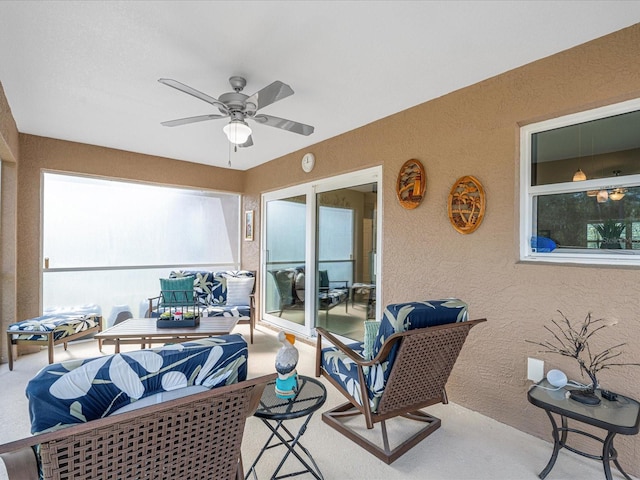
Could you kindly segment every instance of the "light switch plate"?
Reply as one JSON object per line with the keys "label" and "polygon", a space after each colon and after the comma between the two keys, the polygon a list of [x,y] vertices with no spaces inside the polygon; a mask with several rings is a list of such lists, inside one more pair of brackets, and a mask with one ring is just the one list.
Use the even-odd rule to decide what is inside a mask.
{"label": "light switch plate", "polygon": [[536,382],[538,382],[544,378],[544,361],[537,359],[528,357],[528,366],[527,379]]}

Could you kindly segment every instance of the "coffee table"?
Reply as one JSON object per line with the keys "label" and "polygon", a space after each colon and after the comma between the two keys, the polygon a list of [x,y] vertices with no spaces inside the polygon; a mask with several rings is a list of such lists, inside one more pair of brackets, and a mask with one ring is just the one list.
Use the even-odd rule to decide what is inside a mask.
{"label": "coffee table", "polygon": [[103,344],[115,344],[115,353],[120,353],[120,344],[140,344],[143,349],[147,344],[160,343],[182,342],[201,338],[229,334],[240,320],[236,317],[201,317],[199,326],[176,328],[157,328],[156,323],[157,318],[132,318],[105,330],[95,335]]}

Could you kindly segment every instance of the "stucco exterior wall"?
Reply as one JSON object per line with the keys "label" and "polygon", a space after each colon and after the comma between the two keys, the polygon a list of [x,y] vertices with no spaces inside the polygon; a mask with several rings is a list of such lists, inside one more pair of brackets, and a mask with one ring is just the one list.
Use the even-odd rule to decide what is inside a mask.
{"label": "stucco exterior wall", "polygon": [[[259,193],[377,165],[383,165],[383,230],[381,290],[384,303],[454,296],[468,301],[472,318],[486,317],[489,321],[473,330],[448,384],[449,399],[527,432],[550,440],[550,428],[545,413],[527,403],[527,356],[544,359],[547,368],[561,368],[571,378],[580,379],[576,361],[539,352],[537,347],[524,341],[546,339],[543,326],[561,310],[573,320],[582,320],[588,313],[618,320],[617,326],[602,333],[602,347],[627,342],[624,359],[640,363],[640,269],[520,263],[518,257],[519,187],[519,127],[525,124],[640,96],[640,24],[476,84],[248,171],[246,182],[246,201],[259,205]],[[462,175],[474,175],[485,187],[488,207],[481,227],[471,235],[459,235],[449,223],[446,203],[450,187]],[[415,210],[403,210],[394,196],[397,173],[404,162],[412,157],[420,160],[426,168],[427,190],[423,204]],[[612,390],[640,399],[640,367],[623,367],[602,372],[600,381]],[[634,475],[640,475],[640,437],[617,437],[622,466]],[[316,154],[316,167],[310,175],[302,172],[299,161],[306,150]],[[253,269],[259,267],[259,251],[255,248],[244,248],[243,262]]]}

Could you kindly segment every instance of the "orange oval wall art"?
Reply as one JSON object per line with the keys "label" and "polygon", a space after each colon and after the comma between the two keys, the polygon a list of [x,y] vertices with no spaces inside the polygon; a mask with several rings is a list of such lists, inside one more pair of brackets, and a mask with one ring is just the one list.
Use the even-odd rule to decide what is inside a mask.
{"label": "orange oval wall art", "polygon": [[463,176],[456,181],[451,190],[448,199],[448,212],[449,218],[454,228],[461,234],[468,234],[474,232],[481,224],[484,216],[486,205],[486,199],[484,189],[480,182],[474,176]]}
{"label": "orange oval wall art", "polygon": [[425,193],[426,187],[426,177],[424,167],[418,160],[412,159],[404,163],[398,175],[396,189],[397,197],[402,207],[406,209],[414,209],[421,203]]}

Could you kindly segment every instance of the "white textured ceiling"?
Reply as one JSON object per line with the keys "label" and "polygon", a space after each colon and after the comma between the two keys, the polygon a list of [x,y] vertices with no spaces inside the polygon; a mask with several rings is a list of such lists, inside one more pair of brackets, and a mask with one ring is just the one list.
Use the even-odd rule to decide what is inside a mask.
{"label": "white textured ceiling", "polygon": [[[312,145],[460,88],[639,22],[640,1],[193,1],[4,1],[0,1],[0,79],[20,132],[225,167],[231,154],[232,168],[244,170],[301,149],[313,150]],[[234,74],[248,79],[244,93],[251,94],[277,79],[291,85],[296,94],[264,108],[262,112],[315,126],[315,132],[307,137],[252,122],[254,146],[232,153],[222,129],[227,120],[214,120],[172,128],[160,126],[161,121],[216,112],[213,106],[157,82],[158,77],[172,78],[215,97],[231,90],[228,80]]]}

